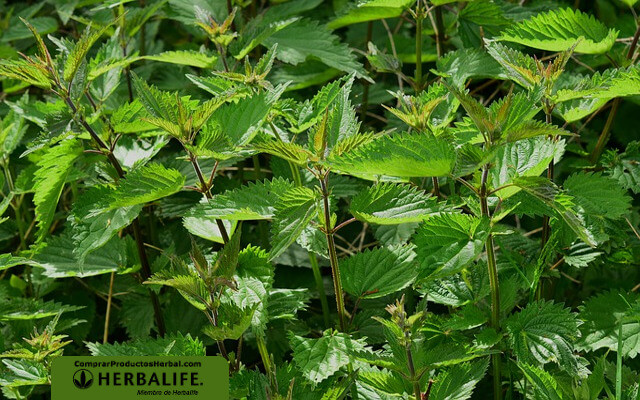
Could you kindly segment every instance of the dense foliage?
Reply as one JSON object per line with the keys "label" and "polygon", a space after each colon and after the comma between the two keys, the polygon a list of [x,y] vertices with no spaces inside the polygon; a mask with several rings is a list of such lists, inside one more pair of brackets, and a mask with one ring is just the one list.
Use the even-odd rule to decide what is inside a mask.
{"label": "dense foliage", "polygon": [[229,360],[231,397],[253,399],[580,399],[640,399],[640,269],[640,217],[633,196],[640,192],[640,76],[636,0],[559,1],[343,0],[196,0],[49,1],[0,3],[0,196],[0,385],[6,399],[49,398],[51,360],[61,355],[221,355]]}

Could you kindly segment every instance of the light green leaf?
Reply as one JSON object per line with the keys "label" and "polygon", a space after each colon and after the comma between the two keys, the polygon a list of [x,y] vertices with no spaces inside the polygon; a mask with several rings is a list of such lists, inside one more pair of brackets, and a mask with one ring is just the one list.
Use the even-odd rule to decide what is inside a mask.
{"label": "light green leaf", "polygon": [[74,252],[81,264],[88,254],[104,245],[122,229],[128,226],[138,215],[142,209],[142,205],[138,205],[109,209],[107,200],[111,197],[112,191],[108,186],[94,186],[78,197],[71,214],[68,218],[72,226],[72,234],[75,245]]}
{"label": "light green leaf", "polygon": [[126,343],[122,343],[116,342],[111,344],[93,343],[85,343],[92,356],[106,356],[110,357],[119,356],[206,356],[204,344],[198,338],[193,338],[188,334],[177,333],[168,335],[163,338],[145,338]]}
{"label": "light green leaf", "polygon": [[154,163],[150,163],[131,171],[125,177],[119,181],[111,195],[108,207],[112,208],[127,207],[154,201],[173,194],[181,190],[185,182],[185,178],[178,170],[166,168],[160,164]]}
{"label": "light green leaf", "polygon": [[206,203],[200,203],[192,208],[185,216],[189,217],[206,218],[212,220],[218,219],[239,220],[258,220],[269,219],[273,217],[275,212],[275,205],[283,194],[294,187],[294,184],[282,178],[274,178],[276,179],[256,182],[251,182],[246,186],[241,188],[228,191],[222,194],[216,195]]}
{"label": "light green leaf", "polygon": [[86,256],[82,264],[74,252],[76,245],[72,238],[67,235],[59,236],[51,237],[43,248],[39,249],[32,259],[30,263],[35,266],[44,269],[44,275],[53,278],[76,277],[85,277],[103,274],[117,271],[121,268],[126,266],[126,252],[125,243],[122,239],[115,238],[97,250],[90,253]]}
{"label": "light green leaf", "polygon": [[349,211],[360,221],[383,225],[392,225],[413,222],[421,222],[430,216],[441,212],[443,207],[437,204],[437,199],[411,185],[387,183],[381,183],[367,188],[352,198]]}
{"label": "light green leaf", "polygon": [[465,400],[470,398],[476,385],[485,375],[488,365],[488,359],[485,360],[466,363],[451,367],[437,376],[430,392],[430,400]]}
{"label": "light green leaf", "polygon": [[290,342],[293,349],[293,358],[298,369],[306,379],[314,383],[320,383],[334,374],[341,368],[346,366],[351,362],[353,353],[363,351],[365,343],[361,340],[354,340],[347,334],[328,331],[325,331],[322,338],[316,339],[306,338],[294,335],[290,335]]}
{"label": "light green leaf", "polygon": [[577,316],[561,304],[555,304],[551,302],[538,301],[530,303],[519,312],[509,317],[505,323],[505,328],[509,335],[510,343],[519,363],[542,365],[553,361],[561,368],[573,374],[577,374],[579,366],[577,358],[573,353],[573,344],[579,334]]}
{"label": "light green leaf", "polygon": [[580,349],[592,352],[603,348],[618,352],[618,335],[620,322],[622,321],[622,355],[626,358],[635,358],[640,351],[640,301],[636,293],[617,290],[613,290],[595,296],[584,302],[580,308],[579,319],[584,322],[580,327],[582,336],[576,347]]}
{"label": "light green leaf", "polygon": [[312,20],[304,19],[293,23],[278,31],[264,40],[263,44],[268,47],[278,44],[276,56],[281,61],[296,65],[305,61],[310,58],[314,58],[329,66],[348,73],[355,72],[360,79],[366,77],[366,72],[361,64],[357,62],[356,57],[345,43],[341,43],[338,37],[332,33],[325,27]]}
{"label": "light green leaf", "polygon": [[554,377],[544,370],[531,365],[518,363],[518,366],[522,371],[527,380],[532,384],[534,392],[535,399],[546,400],[562,400],[565,398],[557,382]]}
{"label": "light green leaf", "polygon": [[601,54],[607,52],[613,45],[618,35],[618,31],[614,29],[608,29],[605,25],[594,18],[578,10],[564,8],[541,13],[527,20],[522,21],[504,30],[498,40],[513,42],[541,50],[554,51],[565,51],[578,42],[574,52],[589,54]]}
{"label": "light green leaf", "polygon": [[179,51],[168,51],[157,54],[144,56],[139,58],[168,63],[191,66],[199,68],[210,68],[214,66],[217,60],[216,56],[193,50],[181,50]]}
{"label": "light green leaf", "polygon": [[339,264],[342,283],[346,292],[360,298],[373,298],[382,297],[400,290],[410,285],[417,276],[417,271],[415,261],[414,245],[382,247],[371,250],[366,250],[341,260]]}
{"label": "light green leaf", "polygon": [[419,280],[430,280],[450,276],[460,271],[477,258],[483,250],[489,231],[489,222],[485,219],[476,218],[470,215],[460,214],[445,214],[429,218],[420,226],[416,234],[414,242],[417,246],[416,251],[420,263]]}
{"label": "light green leaf", "polygon": [[381,137],[338,155],[332,152],[327,161],[327,165],[341,172],[372,179],[380,175],[385,175],[401,177],[423,177],[444,176],[450,173],[455,163],[456,155],[453,147],[450,142],[425,134],[416,133],[412,134],[403,133]]}
{"label": "light green leaf", "polygon": [[278,88],[274,93],[268,93],[264,92],[240,99],[220,107],[211,118],[210,123],[217,125],[231,140],[232,144],[236,146],[244,145],[250,142],[258,133],[264,119],[267,115],[271,107],[281,94],[282,88]]}
{"label": "light green leaf", "polygon": [[[546,170],[550,162],[562,155],[564,151],[564,140],[555,141],[542,137],[521,140],[511,143],[504,144],[498,148],[495,154],[495,165],[489,170],[489,184],[493,189],[506,185],[512,184],[514,179],[517,177],[539,176]],[[520,190],[518,187],[508,186],[496,192],[496,195],[503,199],[508,198]]]}
{"label": "light green leaf", "polygon": [[613,179],[598,173],[575,173],[568,177],[563,184],[566,193],[572,196],[576,204],[582,207],[588,217],[602,217],[612,219],[619,219],[628,213],[630,208],[632,199],[622,187]]}
{"label": "light green leaf", "polygon": [[44,301],[40,299],[23,298],[19,297],[14,297],[9,299],[0,299],[0,321],[19,320],[32,320],[46,318],[55,316],[60,313],[76,311],[84,307],[78,306],[73,306],[65,305],[52,301]]}
{"label": "light green leaf", "polygon": [[46,152],[37,163],[38,167],[35,173],[34,180],[34,199],[36,219],[38,227],[38,240],[42,240],[47,235],[49,226],[51,225],[64,184],[74,162],[82,154],[82,147],[74,140],[66,140],[57,145],[46,150]]}
{"label": "light green leaf", "polygon": [[298,187],[288,191],[282,195],[276,205],[273,223],[271,231],[271,240],[272,248],[268,259],[272,260],[279,256],[290,245],[295,241],[317,213],[317,197],[314,191],[305,187]]}
{"label": "light green leaf", "polygon": [[336,29],[345,26],[357,23],[382,19],[393,18],[400,16],[403,12],[413,4],[414,0],[368,0],[358,2],[350,3],[343,7],[338,13],[337,17],[328,23],[327,27],[331,29]]}

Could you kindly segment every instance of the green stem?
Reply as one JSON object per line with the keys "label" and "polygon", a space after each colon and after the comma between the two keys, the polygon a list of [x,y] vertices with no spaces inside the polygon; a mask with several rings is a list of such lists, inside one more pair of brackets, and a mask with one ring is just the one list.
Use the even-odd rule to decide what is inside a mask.
{"label": "green stem", "polygon": [[[313,273],[317,291],[320,299],[324,323],[327,328],[330,324],[330,313],[328,301],[317,257],[315,253],[309,252],[308,254]],[[296,187],[302,187],[302,182],[299,168],[290,161],[289,164]]]}
{"label": "green stem", "polygon": [[413,359],[411,348],[411,341],[408,332],[405,332],[405,338],[407,341],[405,348],[407,360],[407,365],[409,372],[410,377],[413,387],[415,398],[417,400],[422,400],[422,395],[421,393],[419,379],[417,379]]}
{"label": "green stem", "polygon": [[337,255],[333,231],[332,232],[331,215],[329,204],[329,197],[328,182],[329,174],[327,171],[324,176],[319,178],[322,192],[325,224],[325,234],[327,242],[332,273],[333,282],[339,320],[339,325],[342,332],[346,332],[346,327],[344,297],[341,281]]}
{"label": "green stem", "polygon": [[622,364],[623,359],[622,352],[623,345],[622,326],[623,328],[622,320],[620,320],[619,325],[618,333],[617,352],[616,375],[616,391],[615,395],[617,400],[622,400],[622,372],[623,362]]}
{"label": "green stem", "polygon": [[421,5],[421,0],[418,0],[418,3],[416,13],[416,34],[415,51],[416,55],[415,78],[415,89],[416,93],[420,93],[422,89],[422,22],[424,17],[423,12]]}
{"label": "green stem", "polygon": [[442,11],[442,6],[436,6],[435,9],[436,31],[436,38],[437,56],[440,57],[442,56],[444,48],[444,44],[445,32],[443,16]]}
{"label": "green stem", "polygon": [[[490,233],[487,238],[485,244],[491,295],[491,327],[498,331],[500,330],[500,297],[498,275],[496,259],[494,248],[493,235]],[[493,371],[494,400],[502,400],[501,369],[501,362],[500,353],[491,355]],[[487,182],[489,169],[489,165],[485,165],[482,172],[480,195],[481,210],[484,217],[491,218],[488,205],[487,196]]]}
{"label": "green stem", "polygon": [[267,376],[271,379],[273,370],[271,364],[271,359],[268,352],[264,338],[262,335],[256,335],[256,341],[259,353],[262,360],[265,371]]}

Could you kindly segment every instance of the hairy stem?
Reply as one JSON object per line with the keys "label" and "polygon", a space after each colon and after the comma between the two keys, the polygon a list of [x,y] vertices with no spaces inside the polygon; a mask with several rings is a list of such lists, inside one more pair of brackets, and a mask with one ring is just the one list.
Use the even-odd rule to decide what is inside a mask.
{"label": "hairy stem", "polygon": [[[550,236],[550,217],[546,215],[543,218],[543,223],[541,241],[541,247],[544,248]],[[547,171],[547,178],[553,182],[554,172],[554,160],[551,160],[548,166]],[[547,125],[552,123],[551,112],[548,102],[548,100],[545,109],[545,116]]]}
{"label": "hairy stem", "polygon": [[[83,115],[79,114],[76,106],[68,95],[62,97],[74,115],[76,115],[80,123],[85,129],[103,152],[117,173],[119,179],[124,177],[125,173],[120,164],[108,145],[104,142],[96,132],[86,120]],[[138,217],[136,217],[132,224],[132,228],[137,249],[141,264],[141,274],[143,279],[146,280],[151,276],[151,270],[149,261],[146,252],[143,241]],[[149,288],[149,293],[154,311],[154,316],[158,330],[159,336],[164,336],[166,331],[164,320],[161,309],[159,300],[156,293]]]}
{"label": "hairy stem", "polygon": [[421,0],[418,0],[416,12],[416,16],[415,51],[416,55],[415,78],[415,89],[416,93],[420,93],[422,89],[422,22],[424,17],[422,8],[421,4]]}
{"label": "hairy stem", "polygon": [[112,306],[113,290],[115,273],[112,271],[110,278],[109,290],[107,300],[107,305],[105,315],[104,329],[103,336],[103,343],[108,343],[109,327],[111,310]]}
{"label": "hairy stem", "polygon": [[328,180],[329,174],[327,171],[324,176],[319,178],[321,187],[323,200],[325,227],[325,232],[328,248],[333,281],[338,313],[340,330],[344,332],[346,328],[344,297],[341,281],[335,242],[331,224],[331,214],[329,204],[329,199]]}
{"label": "hairy stem", "polygon": [[[212,198],[211,190],[211,186],[204,176],[201,169],[196,156],[190,151],[185,149],[187,152],[190,160],[195,171],[201,186],[201,190],[208,199]],[[225,244],[229,242],[229,236],[225,226],[224,225],[222,220],[216,218],[216,223],[218,227],[224,243]]]}
{"label": "hairy stem", "polygon": [[[487,256],[487,261],[491,294],[491,327],[498,331],[500,330],[500,297],[498,275],[495,252],[494,249],[493,235],[490,233],[487,238],[485,245]],[[493,354],[491,357],[492,361],[494,393],[494,400],[502,400],[501,375],[501,361],[500,354]],[[489,165],[485,165],[482,172],[480,195],[481,210],[484,217],[490,218],[487,196],[487,182],[489,169]]]}
{"label": "hairy stem", "polygon": [[411,347],[411,341],[408,332],[405,332],[405,338],[407,342],[405,346],[406,355],[407,359],[407,367],[409,371],[410,377],[413,387],[415,398],[417,400],[422,400],[422,397],[419,380],[416,376],[416,373],[413,358]]}

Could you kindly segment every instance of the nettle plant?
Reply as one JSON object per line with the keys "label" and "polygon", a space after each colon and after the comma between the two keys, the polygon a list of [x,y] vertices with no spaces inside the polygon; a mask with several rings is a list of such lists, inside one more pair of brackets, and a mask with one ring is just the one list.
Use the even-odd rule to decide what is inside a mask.
{"label": "nettle plant", "polygon": [[302,0],[279,2],[170,0],[141,2],[2,4],[0,164],[4,173],[0,181],[0,330],[0,383],[5,398],[48,398],[51,360],[63,354],[120,355],[219,355],[229,360],[231,397],[242,399],[409,399],[413,400],[514,399],[639,399],[640,286],[638,216],[632,196],[640,192],[640,147],[636,120],[640,82],[637,45],[640,32],[634,0],[598,1],[597,6],[554,2],[368,0],[361,2]]}

